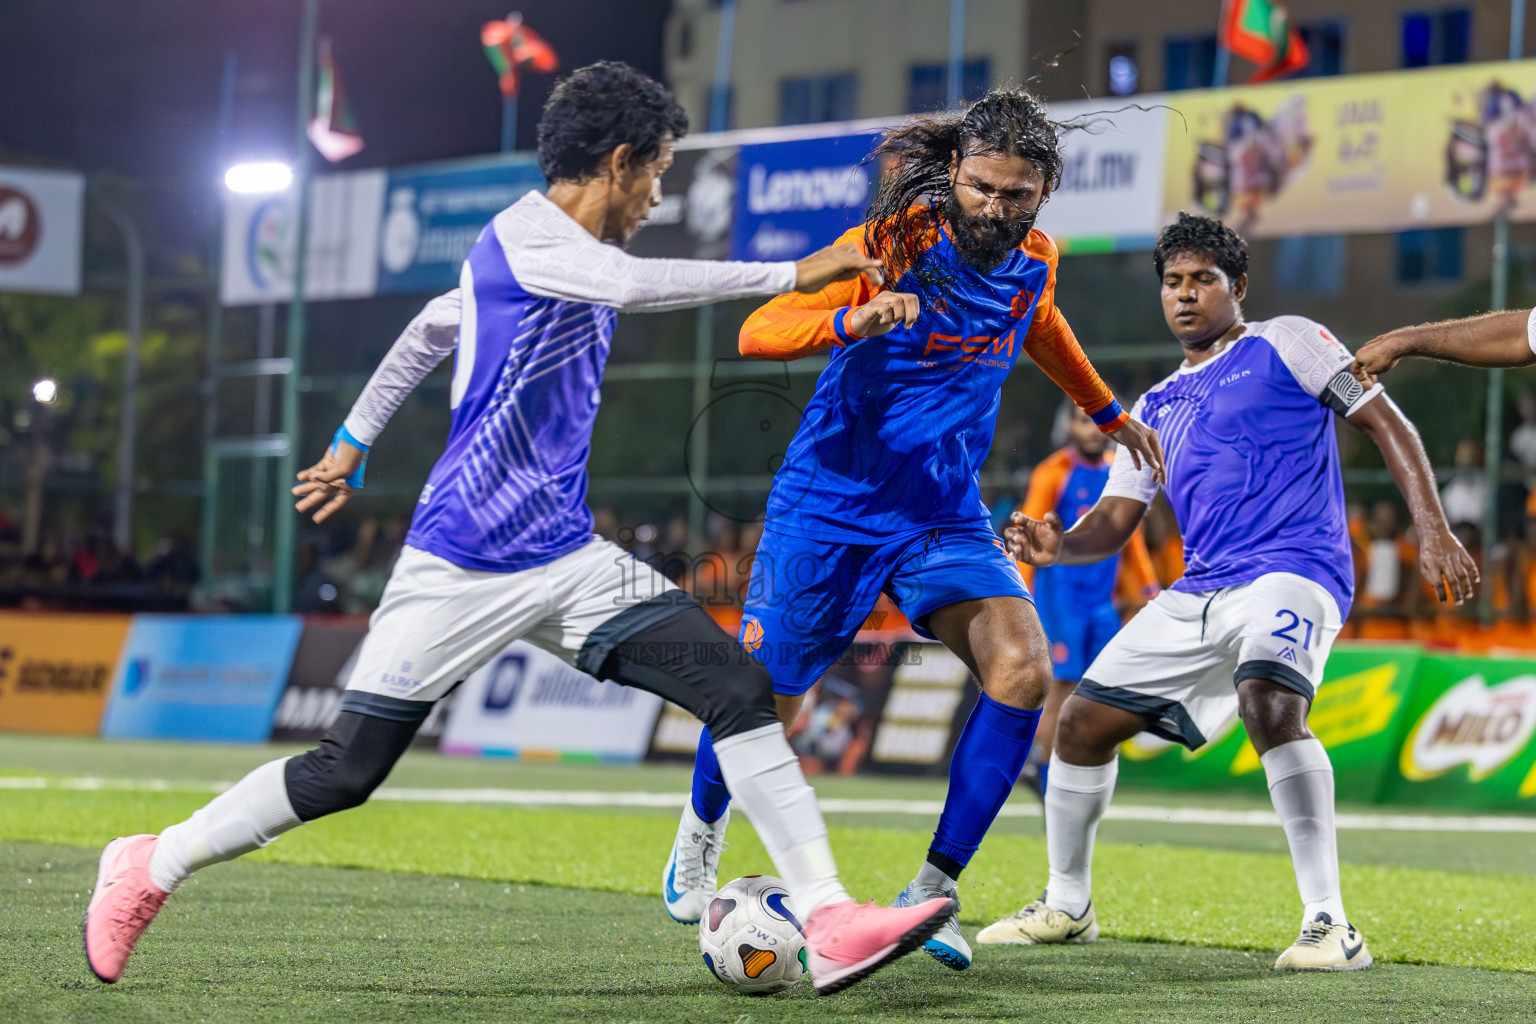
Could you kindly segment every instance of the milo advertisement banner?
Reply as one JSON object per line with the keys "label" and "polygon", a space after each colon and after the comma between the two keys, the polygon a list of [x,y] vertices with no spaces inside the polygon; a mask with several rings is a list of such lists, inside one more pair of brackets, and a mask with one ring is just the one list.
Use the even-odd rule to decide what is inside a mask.
{"label": "milo advertisement banner", "polygon": [[[1397,751],[1396,744],[1410,715],[1417,670],[1425,659],[1420,648],[1342,644],[1334,648],[1309,718],[1309,726],[1327,749],[1335,770],[1337,795],[1340,800],[1366,802],[1382,799]],[[1146,733],[1122,745],[1121,778],[1129,784],[1208,789],[1240,789],[1263,793],[1268,788],[1260,760],[1235,713],[1228,726],[1195,752]]]}
{"label": "milo advertisement banner", "polygon": [[1516,220],[1536,220],[1536,60],[1355,76],[1186,93],[1172,97],[1164,181],[1164,218],[1171,221],[1179,210],[1215,214],[1251,237],[1394,230],[1485,222],[1501,211]]}
{"label": "milo advertisement banner", "polygon": [[1390,766],[1385,799],[1391,802],[1421,803],[1460,808],[1517,807],[1536,808],[1536,660],[1435,657],[1424,659],[1406,719],[1405,735]]}

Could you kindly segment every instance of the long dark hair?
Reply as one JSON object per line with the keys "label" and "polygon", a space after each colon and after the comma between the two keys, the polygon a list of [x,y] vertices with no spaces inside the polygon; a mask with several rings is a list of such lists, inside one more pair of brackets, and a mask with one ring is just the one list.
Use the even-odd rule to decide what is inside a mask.
{"label": "long dark hair", "polygon": [[999,86],[962,111],[916,117],[887,132],[869,160],[889,164],[869,211],[865,229],[865,250],[885,265],[888,280],[905,277],[903,288],[924,295],[926,301],[940,300],[958,271],[952,260],[940,260],[929,255],[930,235],[940,221],[942,207],[951,190],[950,166],[953,155],[1008,154],[1029,159],[1040,171],[1050,189],[1058,185],[1062,169],[1057,125],[1048,118],[1043,104],[1024,89]]}

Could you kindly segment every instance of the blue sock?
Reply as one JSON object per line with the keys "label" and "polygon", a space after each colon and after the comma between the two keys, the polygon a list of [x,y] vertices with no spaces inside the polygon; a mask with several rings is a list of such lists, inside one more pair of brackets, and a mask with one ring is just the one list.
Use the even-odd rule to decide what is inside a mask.
{"label": "blue sock", "polygon": [[1038,766],[1038,775],[1040,782],[1040,790],[1043,792],[1048,788],[1049,758]]}
{"label": "blue sock", "polygon": [[1028,756],[1041,711],[1018,709],[997,702],[983,693],[971,712],[957,742],[951,761],[947,797],[927,860],[953,878],[968,864],[1003,804],[1007,800]]}
{"label": "blue sock", "polygon": [[692,785],[692,804],[695,811],[704,822],[715,822],[725,813],[731,798],[714,751],[710,732],[707,727],[701,733],[696,756]]}

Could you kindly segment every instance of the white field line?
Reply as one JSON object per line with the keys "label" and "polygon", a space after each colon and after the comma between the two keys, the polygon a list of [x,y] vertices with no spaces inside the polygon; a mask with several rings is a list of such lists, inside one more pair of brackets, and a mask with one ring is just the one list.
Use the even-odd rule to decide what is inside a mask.
{"label": "white field line", "polygon": [[[418,788],[385,786],[376,791],[371,799],[398,802],[604,808],[681,808],[688,794],[634,791],[530,790],[494,788]],[[1337,815],[1337,828],[1364,831],[1536,834],[1536,817],[1482,815],[1476,816],[1346,813]],[[1271,811],[1112,804],[1105,817],[1110,820],[1195,825],[1278,827],[1278,817]],[[0,776],[0,790],[60,790],[162,792],[222,792],[233,783],[94,778],[53,778]],[[847,814],[905,814],[934,817],[943,809],[941,800],[919,800],[821,798],[819,804],[824,812]],[[1031,797],[1006,804],[998,816],[1012,818],[1040,818],[1042,809]]]}

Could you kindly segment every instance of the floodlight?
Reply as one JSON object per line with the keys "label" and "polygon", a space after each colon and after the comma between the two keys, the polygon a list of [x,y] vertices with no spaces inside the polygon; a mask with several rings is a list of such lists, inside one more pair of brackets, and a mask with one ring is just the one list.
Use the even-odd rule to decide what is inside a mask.
{"label": "floodlight", "polygon": [[278,192],[288,188],[292,181],[292,171],[286,164],[275,162],[257,162],[237,165],[226,171],[225,184],[234,193],[267,193]]}

